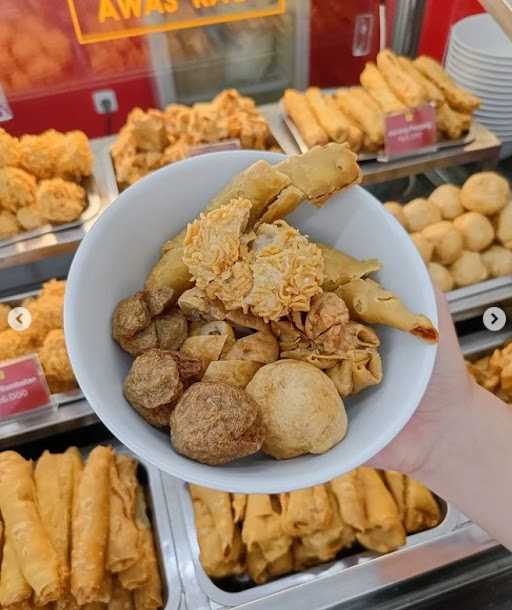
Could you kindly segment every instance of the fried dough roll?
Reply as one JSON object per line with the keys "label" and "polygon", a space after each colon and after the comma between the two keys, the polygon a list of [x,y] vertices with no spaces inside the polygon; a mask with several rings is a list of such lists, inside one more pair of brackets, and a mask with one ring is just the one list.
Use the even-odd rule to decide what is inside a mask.
{"label": "fried dough roll", "polygon": [[364,501],[364,490],[355,469],[333,480],[328,484],[337,499],[340,511],[341,519],[356,531],[363,532],[367,527],[367,520]]}
{"label": "fried dough roll", "polygon": [[7,451],[0,454],[0,508],[5,525],[7,539],[14,549],[23,576],[34,591],[36,605],[42,605],[56,600],[62,595],[62,582],[58,556],[51,543],[38,511],[35,486],[32,477],[32,464],[13,451]]}
{"label": "fried dough roll", "polygon": [[376,60],[378,68],[391,89],[402,102],[408,107],[413,108],[421,105],[427,101],[427,92],[423,86],[418,81],[413,79],[398,60],[397,56],[393,52],[388,49],[383,49],[377,56]]}
{"label": "fried dough roll", "polygon": [[133,596],[132,592],[127,590],[123,588],[117,577],[114,577],[112,583],[112,590],[111,599],[108,605],[108,610],[133,610],[134,606]]}
{"label": "fried dough roll", "polygon": [[397,296],[381,287],[378,283],[370,279],[355,279],[350,282],[342,285],[335,292],[344,300],[353,318],[368,323],[383,324],[412,334],[428,342],[438,342],[438,332],[426,316],[410,312]]}
{"label": "fried dough roll", "polygon": [[285,109],[300,133],[307,147],[311,148],[315,146],[327,144],[329,140],[328,136],[323,128],[316,118],[305,96],[296,90],[288,89],[284,92],[283,101]]}
{"label": "fried dough roll", "polygon": [[189,487],[193,501],[197,499],[203,502],[209,511],[215,523],[215,528],[219,535],[222,552],[226,556],[230,555],[235,531],[235,527],[231,504],[231,498],[229,493],[211,489],[192,484]]}
{"label": "fried dough roll", "polygon": [[0,580],[0,603],[3,608],[14,606],[18,607],[20,605],[29,603],[32,596],[32,588],[25,579],[23,575],[13,546],[7,538],[4,531],[3,555],[2,553]]}
{"label": "fried dough roll", "polygon": [[361,149],[363,138],[363,132],[355,122],[345,113],[339,107],[334,98],[330,95],[324,95],[325,102],[330,112],[337,113],[338,121],[343,124],[344,128],[346,131],[346,141],[352,151],[357,152]]}
{"label": "fried dough roll", "polygon": [[247,501],[247,494],[235,493],[231,495],[232,508],[233,512],[233,519],[235,524],[243,522],[245,516]]}
{"label": "fried dough roll", "polygon": [[334,112],[330,109],[323,94],[319,88],[315,87],[311,87],[306,90],[305,96],[315,117],[320,125],[332,141],[342,143],[346,141],[347,137],[347,133],[346,124],[340,116],[338,111]]}
{"label": "fried dough roll", "polygon": [[360,75],[360,80],[361,84],[377,103],[382,111],[386,113],[402,112],[408,107],[400,101],[388,84],[377,67],[373,62],[368,62]]}
{"label": "fried dough roll", "polygon": [[398,509],[393,498],[376,470],[366,467],[361,467],[356,471],[364,494],[364,499],[367,522],[367,528],[362,532],[356,533],[356,538],[364,547],[377,552],[384,553],[397,549],[405,543],[405,531],[399,516]]}
{"label": "fried dough roll", "polygon": [[407,533],[414,533],[426,529],[432,528],[439,524],[441,517],[440,509],[435,499],[430,491],[423,485],[419,482],[407,476],[405,482],[405,526]]}
{"label": "fried dough roll", "polygon": [[108,603],[110,599],[110,581],[106,569],[110,506],[110,473],[113,460],[113,452],[110,447],[98,446],[89,455],[78,484],[77,496],[74,507],[72,530],[71,577],[71,590],[78,604],[83,605],[87,603],[98,602]]}
{"label": "fried dough roll", "polygon": [[303,536],[311,534],[328,526],[332,518],[332,507],[329,501],[326,487],[319,485],[313,487],[281,494],[280,498],[282,509],[281,519],[283,531],[290,536]]}
{"label": "fried dough roll", "polygon": [[291,185],[283,189],[283,190],[269,206],[257,222],[257,226],[263,223],[271,223],[286,216],[294,211],[304,200],[304,193],[293,185]]}
{"label": "fried dough roll", "polygon": [[414,64],[423,75],[430,80],[441,90],[450,106],[455,110],[464,113],[470,113],[477,109],[480,105],[480,99],[469,92],[455,84],[455,83],[439,63],[430,57],[423,55],[414,60]]}
{"label": "fried dough roll", "polygon": [[354,279],[361,279],[372,273],[380,270],[381,264],[378,259],[373,259],[359,260],[341,251],[324,244],[317,243],[321,250],[324,261],[324,280],[322,286],[324,291],[334,291],[341,285],[349,282]]}
{"label": "fried dough roll", "polygon": [[110,572],[115,573],[126,570],[139,559],[138,532],[135,522],[136,496],[138,483],[137,478],[137,462],[129,456],[120,454],[112,461],[110,473],[110,505],[109,536],[107,560],[107,567]]}
{"label": "fried dough roll", "polygon": [[419,69],[415,65],[412,60],[404,56],[398,56],[398,62],[402,67],[410,76],[414,80],[425,89],[428,101],[432,102],[437,107],[446,102],[445,101],[444,95],[434,82],[425,77]]}
{"label": "fried dough roll", "polygon": [[360,126],[367,137],[367,141],[368,145],[378,150],[382,145],[384,141],[384,124],[382,112],[376,103],[362,87],[352,87],[348,89],[340,89],[335,93],[335,98],[342,111]]}
{"label": "fried dough roll", "polygon": [[405,494],[406,476],[397,471],[391,471],[385,470],[383,474],[385,482],[394,499],[398,509],[400,519],[403,523],[405,516]]}
{"label": "fried dough roll", "polygon": [[278,498],[263,494],[250,494],[247,499],[246,513],[242,528],[242,539],[247,548],[247,561],[249,574],[254,581],[258,583],[266,582],[269,578],[285,573],[291,569],[292,563],[291,550],[292,538],[283,531]]}
{"label": "fried dough roll", "polygon": [[205,493],[210,491],[195,485],[190,485],[190,491],[192,499],[200,554],[200,561],[207,574],[213,578],[220,578],[243,573],[244,567],[242,560],[242,543],[239,529],[233,525],[231,538],[226,541],[226,530],[228,526],[224,522],[224,536],[220,535],[215,519],[204,500]]}
{"label": "fried dough roll", "polygon": [[437,130],[450,139],[459,139],[464,133],[468,131],[471,125],[471,115],[455,111],[447,103],[443,103],[437,108],[436,115]]}

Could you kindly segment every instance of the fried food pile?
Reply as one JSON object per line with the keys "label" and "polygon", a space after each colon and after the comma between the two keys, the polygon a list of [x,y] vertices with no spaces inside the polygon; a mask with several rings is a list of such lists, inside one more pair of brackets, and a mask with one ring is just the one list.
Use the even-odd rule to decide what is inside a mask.
{"label": "fried food pile", "polygon": [[29,608],[55,603],[55,607],[76,608],[90,604],[100,604],[104,607],[144,610],[156,610],[163,606],[161,579],[151,525],[147,512],[145,493],[137,478],[138,462],[124,453],[115,454],[111,447],[99,446],[91,451],[85,463],[75,446],[59,454],[44,452],[34,464],[13,451],[0,452],[0,494],[2,559],[0,574],[0,603],[3,608]]}
{"label": "fried food pile", "polygon": [[456,288],[460,288],[486,280],[512,274],[512,206],[509,183],[505,178],[494,172],[480,172],[469,177],[461,188],[450,184],[444,184],[436,188],[427,199],[417,198],[404,205],[396,202],[388,202],[384,204],[386,208],[410,234],[417,248],[428,267],[434,284],[441,290],[446,292]]}
{"label": "fried food pile", "polygon": [[405,544],[407,535],[435,527],[441,522],[441,513],[438,503],[429,490],[420,483],[396,471],[379,471],[366,467],[361,467],[324,485],[277,495],[255,494],[231,494],[189,484],[194,511],[196,530],[200,551],[200,561],[207,574],[214,579],[236,576],[247,573],[256,584],[262,584],[274,578],[333,560],[341,553],[354,552],[362,548],[379,553],[387,553]]}
{"label": "fried food pile", "polygon": [[87,137],[82,131],[72,131],[64,134],[51,129],[39,135],[24,135],[19,140],[0,128],[0,240],[10,237],[24,231],[31,231],[45,224],[61,224],[74,221],[79,218],[86,206],[86,192],[80,184],[85,177],[91,175],[93,158]]}
{"label": "fried food pile", "polygon": [[128,116],[127,120],[111,150],[118,183],[124,187],[132,184],[152,171],[169,164],[186,158],[194,147],[203,144],[210,144],[231,139],[239,139],[241,148],[248,149],[267,150],[274,149],[276,145],[266,121],[256,108],[254,101],[250,98],[242,96],[234,89],[223,90],[209,103],[197,103],[190,107],[185,105],[171,104],[163,111],[152,109],[145,112],[139,108],[133,109]]}
{"label": "fried food pile", "polygon": [[10,328],[7,323],[7,318],[10,307],[6,305],[0,305],[0,361],[19,357],[32,353],[38,353],[51,393],[57,393],[66,392],[77,388],[77,384],[66,349],[63,327],[63,314],[64,294],[66,281],[51,280],[43,284],[40,294],[36,297],[25,299],[20,305],[28,309],[32,317],[31,325],[27,330],[17,331]]}
{"label": "fried food pile", "polygon": [[501,347],[496,349],[491,355],[487,355],[474,361],[466,361],[468,370],[478,384],[492,392],[502,400],[508,404],[512,404],[512,343],[510,342]]}
{"label": "fried food pile", "polygon": [[411,313],[398,298],[367,276],[381,267],[376,259],[360,261],[327,246],[316,244],[281,218],[298,207],[305,199],[315,206],[324,205],[330,195],[359,181],[360,173],[354,154],[345,145],[330,144],[272,166],[261,160],[234,178],[187,229],[164,244],[161,258],[148,277],[143,290],[120,301],[112,315],[112,335],[121,348],[135,357],[124,383],[124,397],[151,425],[169,430],[175,451],[205,464],[221,464],[262,451],[278,459],[326,452],[345,437],[348,421],[343,400],[381,382],[383,375],[378,336],[368,324],[381,323],[408,332],[426,341],[436,342],[438,334],[428,317]]}
{"label": "fried food pile", "polygon": [[479,107],[480,102],[478,98],[455,84],[438,62],[428,56],[421,56],[413,61],[406,57],[398,56],[387,48],[377,55],[376,63],[368,62],[360,76],[361,86],[340,89],[333,95],[324,94],[317,88],[311,87],[304,94],[290,88],[284,93],[283,102],[286,112],[296,126],[308,148],[318,145],[323,145],[330,141],[341,143],[346,141],[354,152],[375,152],[380,150],[384,143],[384,115],[403,111],[431,102],[436,108],[437,127],[440,138],[459,139],[470,129],[472,112]]}

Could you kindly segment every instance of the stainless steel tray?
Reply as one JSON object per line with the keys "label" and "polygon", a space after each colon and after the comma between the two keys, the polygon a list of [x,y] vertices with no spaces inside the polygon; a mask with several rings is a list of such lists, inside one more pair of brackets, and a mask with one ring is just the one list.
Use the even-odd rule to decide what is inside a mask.
{"label": "stainless steel tray", "polygon": [[[393,583],[390,579],[381,579],[383,575],[378,576],[384,562],[389,567],[389,561],[408,554],[418,547],[422,547],[445,537],[460,528],[468,520],[451,505],[445,505],[445,515],[441,524],[436,528],[408,537],[406,546],[390,555],[381,556],[365,551],[298,573],[289,575],[263,585],[255,585],[235,593],[223,590],[206,575],[199,561],[199,552],[194,521],[192,503],[185,483],[171,477],[165,476],[164,483],[172,526],[177,546],[178,562],[183,582],[188,608],[225,607],[242,607],[280,608],[284,607],[284,599],[294,595],[293,591],[301,591],[316,601],[310,607],[322,607],[310,591],[311,587],[322,588],[324,583],[333,583],[328,604],[333,605],[357,596],[363,595]],[[409,575],[403,575],[401,579],[409,578]],[[200,592],[196,589],[199,583]]]}
{"label": "stainless steel tray", "polygon": [[459,341],[463,355],[467,358],[473,360],[482,357],[512,339],[512,330],[505,329],[497,332],[493,332],[486,330],[469,334],[459,338]]}
{"label": "stainless steel tray", "polygon": [[451,314],[455,321],[467,319],[481,315],[487,306],[501,302],[506,300],[512,298],[512,276],[506,276],[498,278],[492,279],[469,286],[451,291],[446,294]]}

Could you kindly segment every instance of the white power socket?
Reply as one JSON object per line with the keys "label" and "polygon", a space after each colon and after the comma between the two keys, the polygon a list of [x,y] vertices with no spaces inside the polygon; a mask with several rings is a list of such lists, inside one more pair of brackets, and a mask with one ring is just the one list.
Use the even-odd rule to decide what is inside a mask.
{"label": "white power socket", "polygon": [[118,109],[118,103],[116,94],[114,90],[110,89],[104,89],[93,92],[92,95],[95,111],[99,114],[115,113]]}

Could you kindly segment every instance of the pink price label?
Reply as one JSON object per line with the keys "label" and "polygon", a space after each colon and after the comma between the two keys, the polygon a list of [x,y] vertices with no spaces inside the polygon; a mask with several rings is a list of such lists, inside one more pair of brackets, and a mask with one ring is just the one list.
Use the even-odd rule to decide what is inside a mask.
{"label": "pink price label", "polygon": [[401,113],[392,114],[385,116],[385,154],[387,158],[405,156],[409,154],[418,152],[424,149],[434,149],[437,141],[436,111],[434,107],[428,103],[424,105]]}
{"label": "pink price label", "polygon": [[51,395],[38,356],[33,354],[29,356],[0,363],[0,421],[9,419],[15,416],[24,415],[44,407],[52,406]]}

